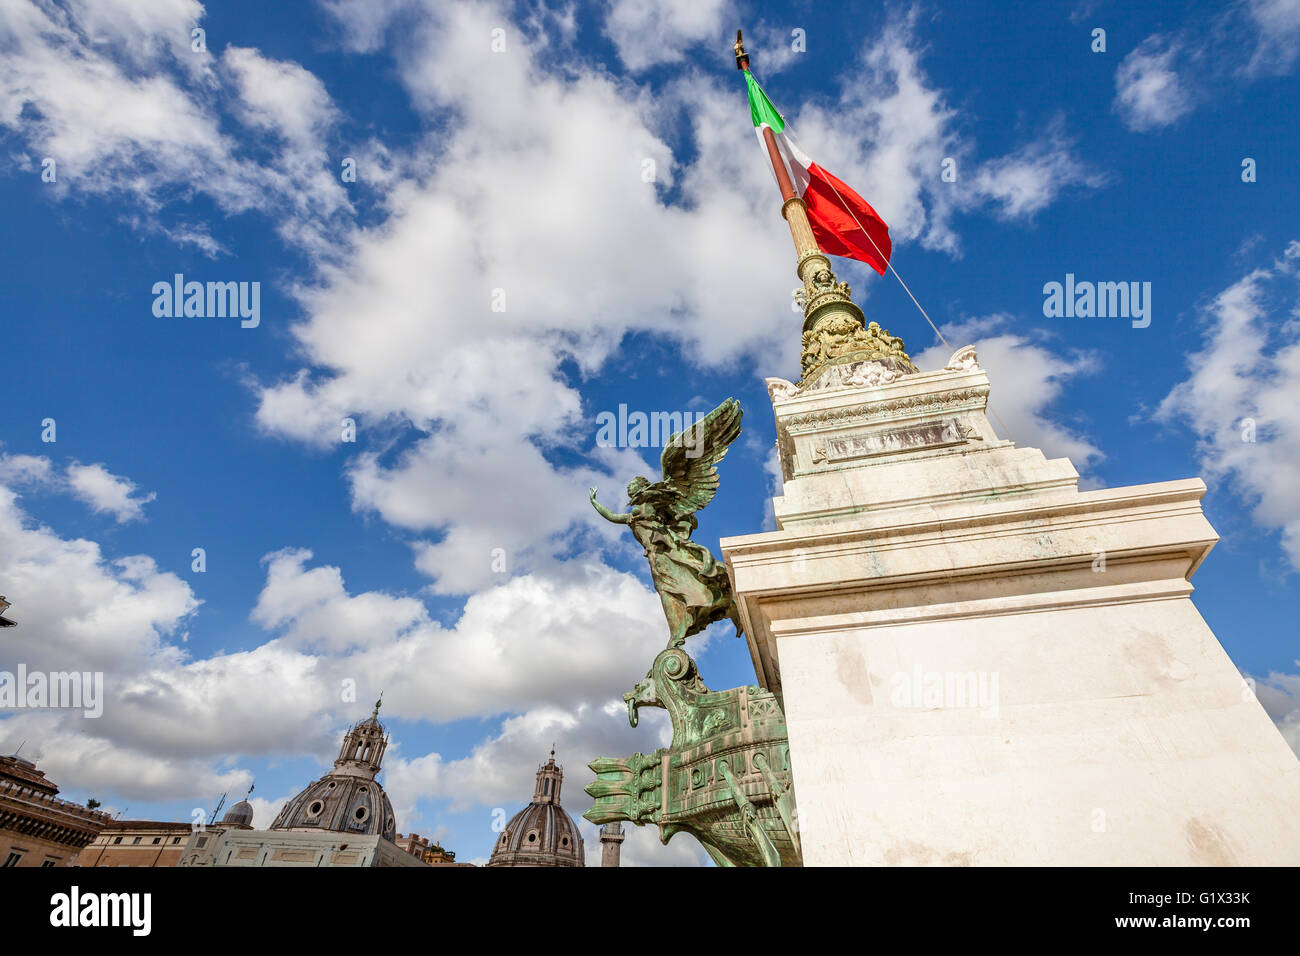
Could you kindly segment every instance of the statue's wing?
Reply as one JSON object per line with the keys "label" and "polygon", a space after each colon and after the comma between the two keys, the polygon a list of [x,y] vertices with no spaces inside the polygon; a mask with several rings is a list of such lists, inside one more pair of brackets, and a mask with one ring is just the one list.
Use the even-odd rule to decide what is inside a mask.
{"label": "statue's wing", "polygon": [[694,424],[669,438],[661,457],[663,483],[675,495],[677,511],[689,514],[705,507],[715,495],[719,484],[716,464],[723,459],[729,447],[740,434],[742,413],[739,403],[734,398],[727,400]]}

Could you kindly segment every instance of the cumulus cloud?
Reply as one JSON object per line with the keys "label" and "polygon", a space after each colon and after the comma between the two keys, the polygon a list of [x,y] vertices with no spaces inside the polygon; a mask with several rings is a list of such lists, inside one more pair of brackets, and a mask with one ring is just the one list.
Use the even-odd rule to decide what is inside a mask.
{"label": "cumulus cloud", "polygon": [[0,482],[10,486],[23,487],[39,487],[53,484],[56,478],[51,460],[47,457],[19,454],[0,456]]}
{"label": "cumulus cloud", "polygon": [[452,812],[462,812],[482,807],[486,826],[502,807],[510,817],[532,797],[536,768],[547,759],[552,745],[565,772],[562,799],[567,808],[583,808],[590,803],[582,789],[595,778],[585,763],[597,755],[621,756],[666,745],[669,733],[666,721],[650,719],[634,730],[630,727],[622,700],[583,704],[574,707],[550,706],[535,708],[503,721],[498,732],[479,742],[464,758],[445,760],[437,753],[391,762],[386,783],[396,802],[400,797],[412,805],[419,795],[445,798]]}
{"label": "cumulus cloud", "polygon": [[36,525],[18,505],[14,491],[0,487],[0,576],[14,601],[21,600],[24,609],[23,631],[42,635],[40,642],[28,642],[22,647],[30,666],[48,669],[105,670],[133,669],[143,659],[166,651],[165,638],[176,633],[199,604],[188,585],[173,574],[160,571],[154,561],[144,554],[108,559],[97,543],[83,539],[64,539],[47,527]]}
{"label": "cumulus cloud", "polygon": [[1262,526],[1280,532],[1281,546],[1292,568],[1300,569],[1300,424],[1300,413],[1294,397],[1300,393],[1300,294],[1296,293],[1300,270],[1300,241],[1292,241],[1271,265],[1253,270],[1213,298],[1199,315],[1203,346],[1189,358],[1190,376],[1172,389],[1156,410],[1159,421],[1187,426],[1196,434],[1198,459],[1211,485],[1222,482],[1252,506],[1254,519]]}
{"label": "cumulus cloud", "polygon": [[68,493],[89,506],[94,512],[112,515],[119,524],[144,518],[144,506],[156,498],[155,493],[141,495],[135,483],[127,477],[115,475],[102,464],[83,465],[73,459],[61,472],[48,456],[16,455],[0,455],[0,482],[16,493],[20,490],[37,490]]}
{"label": "cumulus cloud", "polygon": [[608,8],[605,23],[605,33],[614,44],[623,63],[629,70],[638,71],[657,64],[681,62],[690,47],[710,40],[715,48],[724,49],[735,37],[724,24],[734,22],[731,0],[615,0]]}
{"label": "cumulus cloud", "polygon": [[1123,59],[1116,73],[1116,95],[1115,106],[1125,123],[1134,131],[1147,131],[1172,124],[1193,109],[1192,95],[1185,87],[1176,69],[1177,60],[1184,55],[1177,46],[1169,46],[1164,38],[1157,35],[1149,38]]}
{"label": "cumulus cloud", "polygon": [[148,746],[110,744],[99,732],[112,719],[124,682],[149,666],[176,668],[185,659],[175,641],[200,603],[188,585],[143,554],[111,558],[93,541],[63,538],[50,528],[32,522],[11,488],[0,486],[0,576],[10,597],[23,608],[22,621],[0,651],[3,669],[13,672],[20,662],[31,671],[103,672],[103,718],[86,718],[82,710],[13,711],[0,725],[7,747],[28,738],[54,779],[76,780],[79,786],[118,788],[151,795],[176,794],[197,781],[214,782],[222,775],[195,762],[175,761]]}
{"label": "cumulus cloud", "polygon": [[[336,214],[351,211],[341,184],[327,167],[321,141],[333,114],[329,98],[317,79],[296,64],[268,60],[256,51],[227,47],[223,54],[191,48],[191,33],[200,23],[204,7],[193,0],[80,0],[62,5],[11,0],[0,23],[0,128],[18,134],[35,162],[50,157],[57,165],[51,195],[124,196],[143,211],[123,220],[197,245],[206,254],[216,254],[221,246],[193,226],[165,221],[163,209],[174,201],[204,194],[228,215],[255,209],[278,213],[281,236],[322,256],[332,248],[323,237]],[[282,142],[275,163],[263,163],[258,152],[266,138]],[[223,128],[223,108],[245,121],[238,134]]]}
{"label": "cumulus cloud", "polygon": [[[350,595],[337,568],[306,568],[309,552],[286,551],[270,558],[267,583],[254,614],[256,621],[278,629],[286,643],[317,653],[353,649],[319,665],[340,677],[352,676],[360,686],[385,688],[385,711],[397,716],[442,721],[517,712],[546,705],[561,706],[606,694],[643,669],[663,642],[664,624],[657,596],[633,576],[587,560],[559,565],[551,575],[523,574],[471,595],[455,625],[447,628],[431,620],[419,602],[379,592]],[[438,674],[438,694],[428,694],[429,675]]]}
{"label": "cumulus cloud", "polygon": [[111,514],[120,523],[141,519],[143,515],[143,506],[157,497],[153,492],[138,498],[136,484],[125,477],[112,474],[101,464],[85,465],[74,463],[67,468],[66,479],[71,493],[91,507],[94,511]]}
{"label": "cumulus cloud", "polygon": [[110,812],[125,810],[138,801],[189,800],[206,811],[211,809],[212,794],[245,791],[252,777],[245,769],[222,769],[207,759],[184,759],[145,748],[130,747],[86,731],[50,712],[29,711],[0,721],[0,737],[9,753],[23,740],[29,742],[23,756],[31,755],[43,771],[65,791],[65,799],[74,791],[97,797]]}

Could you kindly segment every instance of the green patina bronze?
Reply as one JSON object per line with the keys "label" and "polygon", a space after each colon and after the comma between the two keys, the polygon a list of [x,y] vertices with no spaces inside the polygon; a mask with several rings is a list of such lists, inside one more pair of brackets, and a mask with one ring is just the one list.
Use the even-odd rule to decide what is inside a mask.
{"label": "green patina bronze", "polygon": [[695,836],[719,866],[802,866],[786,725],[781,702],[773,693],[755,686],[712,692],[704,685],[693,658],[682,648],[686,638],[727,617],[742,630],[727,571],[705,547],[689,539],[697,524],[693,513],[711,502],[718,488],[717,464],[740,433],[741,409],[731,398],[691,427],[670,438],[661,457],[664,480],[654,484],[639,476],[628,485],[630,512],[616,515],[595,501],[596,489],[591,489],[591,502],[606,519],[629,525],[646,553],[669,626],[669,647],[658,654],[648,673],[625,698],[630,723],[635,728],[641,706],[667,709],[673,730],[671,746],[625,758],[598,758],[589,765],[598,778],[585,789],[596,801],[583,817],[598,825],[618,821],[657,826],[663,843],[680,831]]}
{"label": "green patina bronze", "polygon": [[709,549],[689,538],[699,525],[694,515],[714,498],[719,482],[716,466],[740,433],[741,409],[735,399],[728,399],[698,422],[669,438],[661,455],[662,481],[652,483],[645,477],[635,477],[627,486],[630,511],[619,514],[610,511],[596,500],[597,488],[590,489],[590,500],[597,511],[609,521],[629,526],[638,542],[642,544],[669,626],[669,647],[677,647],[715,621],[730,617],[739,633],[742,629],[725,567],[715,559]]}
{"label": "green patina bronze", "polygon": [[680,647],[661,651],[646,677],[625,697],[632,726],[636,726],[640,706],[660,707],[669,711],[673,732],[671,745],[648,754],[637,753],[627,758],[599,758],[588,765],[598,776],[585,790],[596,802],[583,816],[596,825],[617,821],[657,825],[662,843],[681,831],[695,836],[719,866],[802,866],[785,718],[779,701],[772,692],[753,686],[711,692],[700,678],[694,659]]}

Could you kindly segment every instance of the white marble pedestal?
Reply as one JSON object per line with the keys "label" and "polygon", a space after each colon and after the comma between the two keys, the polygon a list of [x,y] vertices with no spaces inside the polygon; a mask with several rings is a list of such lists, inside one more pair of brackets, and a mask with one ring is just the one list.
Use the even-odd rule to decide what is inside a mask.
{"label": "white marble pedestal", "polygon": [[805,862],[809,865],[949,864],[954,865],[1300,865],[1300,765],[1192,603],[1190,578],[1218,538],[1198,503],[1206,486],[1198,479],[1080,492],[1072,463],[998,439],[984,414],[990,385],[972,349],[962,349],[942,371],[898,376],[871,363],[835,369],[804,391],[770,379],[785,484],[774,504],[779,531],[724,539],[721,546],[741,608],[758,680],[784,697]]}

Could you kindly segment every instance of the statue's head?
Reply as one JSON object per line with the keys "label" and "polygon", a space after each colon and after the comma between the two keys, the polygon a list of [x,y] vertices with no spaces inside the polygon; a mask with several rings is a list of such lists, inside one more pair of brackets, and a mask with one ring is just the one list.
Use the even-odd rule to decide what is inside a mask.
{"label": "statue's head", "polygon": [[626,489],[629,501],[635,501],[643,491],[650,487],[650,482],[646,477],[638,476],[633,479],[628,484]]}

